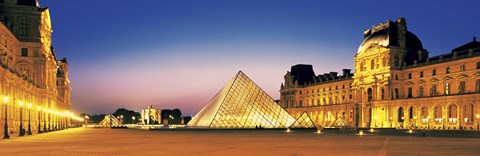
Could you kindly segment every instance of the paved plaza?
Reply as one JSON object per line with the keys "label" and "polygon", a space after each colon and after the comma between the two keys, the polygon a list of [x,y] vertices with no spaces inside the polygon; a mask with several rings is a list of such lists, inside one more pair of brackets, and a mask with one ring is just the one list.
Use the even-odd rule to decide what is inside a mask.
{"label": "paved plaza", "polygon": [[132,129],[86,128],[77,128],[31,136],[17,137],[7,140],[0,140],[0,155],[4,156],[11,155],[136,155],[217,155],[221,156],[244,155],[288,155],[292,156],[315,155],[478,155],[480,151],[480,139],[474,138],[420,137],[398,136],[385,136],[369,135],[361,136],[349,134],[316,133],[308,131],[295,131],[288,133],[278,130],[195,130],[173,131],[152,131]]}

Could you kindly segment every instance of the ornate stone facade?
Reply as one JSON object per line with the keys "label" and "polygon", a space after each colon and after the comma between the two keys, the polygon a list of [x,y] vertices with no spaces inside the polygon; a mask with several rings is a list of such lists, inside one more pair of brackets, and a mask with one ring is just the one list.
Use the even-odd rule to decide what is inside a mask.
{"label": "ornate stone facade", "polygon": [[306,111],[315,120],[316,124],[325,127],[331,127],[336,120],[342,119],[351,127],[368,127],[410,129],[480,129],[480,42],[475,40],[455,49],[450,53],[433,57],[428,57],[428,51],[424,49],[419,39],[412,33],[407,30],[406,21],[403,17],[394,21],[389,21],[374,27],[370,30],[364,31],[364,40],[354,58],[355,64],[355,72],[351,75],[349,70],[344,70],[343,76],[337,76],[337,72],[332,72],[321,75],[315,75],[312,68],[307,65],[299,65],[293,66],[291,71],[285,75],[285,82],[280,89],[281,97],[279,104],[295,117]]}
{"label": "ornate stone facade", "polygon": [[27,129],[28,119],[31,118],[31,131],[60,129],[68,127],[70,123],[69,116],[73,116],[70,112],[70,93],[71,89],[68,77],[68,63],[66,59],[57,59],[51,40],[52,27],[50,19],[49,9],[44,7],[39,7],[37,0],[1,0],[0,5],[0,93],[3,100],[1,104],[0,119],[1,131],[4,132],[5,117],[7,117],[8,129],[9,132],[19,131],[21,122],[23,125],[23,129]]}

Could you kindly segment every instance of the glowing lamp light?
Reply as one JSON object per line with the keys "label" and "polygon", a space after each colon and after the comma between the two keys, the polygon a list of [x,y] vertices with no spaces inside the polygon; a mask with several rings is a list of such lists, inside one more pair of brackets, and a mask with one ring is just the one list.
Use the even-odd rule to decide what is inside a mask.
{"label": "glowing lamp light", "polygon": [[321,133],[321,130],[317,130],[316,133],[319,134]]}
{"label": "glowing lamp light", "polygon": [[289,133],[291,132],[290,128],[287,128],[286,132]]}
{"label": "glowing lamp light", "polygon": [[23,101],[19,101],[19,106],[22,107],[23,107],[24,103]]}
{"label": "glowing lamp light", "polygon": [[40,111],[42,110],[42,107],[41,106],[37,106],[37,110]]}
{"label": "glowing lamp light", "polygon": [[5,96],[2,98],[2,99],[4,103],[8,103],[9,101],[9,97]]}
{"label": "glowing lamp light", "polygon": [[31,103],[28,103],[27,106],[29,109],[33,106],[32,105]]}
{"label": "glowing lamp light", "polygon": [[372,129],[371,127],[370,132],[373,133],[374,131],[373,127]]}
{"label": "glowing lamp light", "polygon": [[413,133],[413,130],[411,129],[407,132],[411,134]]}
{"label": "glowing lamp light", "polygon": [[364,133],[361,129],[361,131],[359,131],[359,135],[362,135],[360,136],[364,135]]}

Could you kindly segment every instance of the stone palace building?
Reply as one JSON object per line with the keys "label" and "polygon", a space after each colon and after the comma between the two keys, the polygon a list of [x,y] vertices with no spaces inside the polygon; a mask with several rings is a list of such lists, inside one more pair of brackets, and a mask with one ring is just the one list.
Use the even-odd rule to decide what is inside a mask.
{"label": "stone palace building", "polygon": [[73,116],[70,110],[70,93],[71,89],[68,77],[68,64],[66,59],[57,59],[55,50],[52,46],[52,26],[48,7],[40,7],[37,0],[0,0],[0,95],[1,102],[0,121],[0,125],[1,132],[15,133],[19,132],[32,131],[37,132],[62,129],[69,126],[69,116]]}
{"label": "stone palace building", "polygon": [[480,42],[475,40],[453,49],[450,53],[432,57],[428,56],[429,52],[423,48],[421,41],[416,35],[407,30],[406,21],[403,17],[394,21],[388,21],[364,31],[364,40],[360,45],[357,53],[354,57],[355,65],[355,72],[351,73],[350,69],[343,69],[342,75],[332,72],[316,75],[311,65],[294,65],[284,77],[285,81],[281,86],[281,97],[279,104],[296,118],[304,112],[308,113],[319,127],[346,127],[416,129],[468,129],[480,129]]}

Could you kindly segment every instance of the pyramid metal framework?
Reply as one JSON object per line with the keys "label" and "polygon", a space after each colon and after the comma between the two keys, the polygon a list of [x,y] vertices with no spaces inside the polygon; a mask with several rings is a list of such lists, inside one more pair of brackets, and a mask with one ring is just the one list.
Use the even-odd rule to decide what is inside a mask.
{"label": "pyramid metal framework", "polygon": [[187,125],[189,127],[218,128],[253,128],[257,127],[270,128],[288,128],[295,120],[291,115],[282,108],[266,93],[241,71],[239,71],[234,78],[227,83],[199,112]]}
{"label": "pyramid metal framework", "polygon": [[313,121],[310,117],[307,112],[302,113],[298,119],[297,117],[297,120],[288,128],[316,128],[316,126]]}
{"label": "pyramid metal framework", "polygon": [[338,118],[329,126],[332,127],[349,127],[347,123],[344,119],[339,117],[340,118]]}
{"label": "pyramid metal framework", "polygon": [[98,124],[94,127],[123,127],[124,125],[114,116],[109,114],[105,116],[104,120],[103,120]]}

